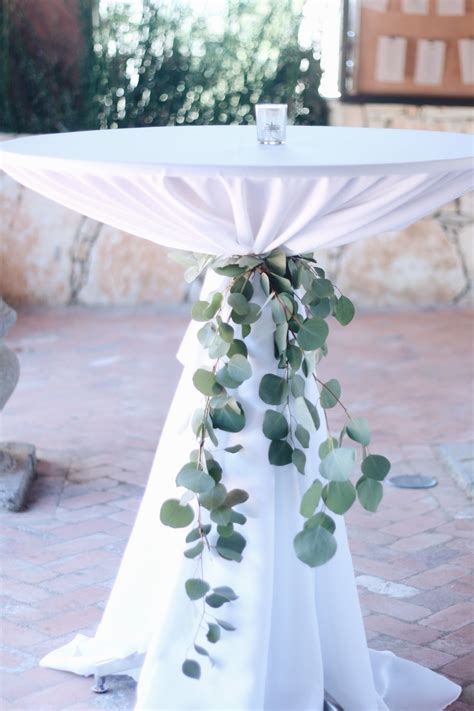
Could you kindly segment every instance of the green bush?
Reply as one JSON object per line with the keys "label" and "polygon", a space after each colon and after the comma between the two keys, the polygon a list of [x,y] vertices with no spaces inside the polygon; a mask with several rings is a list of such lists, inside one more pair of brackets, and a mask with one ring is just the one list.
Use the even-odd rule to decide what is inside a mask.
{"label": "green bush", "polygon": [[318,92],[321,75],[320,62],[314,48],[302,48],[298,42],[300,14],[293,0],[282,0],[277,3],[264,0],[228,0],[228,8],[221,27],[215,29],[180,3],[156,3],[152,0],[144,0],[142,11],[138,15],[126,3],[113,5],[101,14],[91,6],[91,0],[79,0],[84,47],[79,71],[68,70],[58,57],[52,60],[36,42],[26,18],[7,12],[14,0],[2,0],[0,19],[5,39],[0,84],[2,114],[0,118],[0,128],[5,131],[30,133],[85,129],[190,124],[245,124],[254,122],[253,105],[259,102],[283,102],[289,104],[289,114],[296,124],[327,124],[327,107]]}

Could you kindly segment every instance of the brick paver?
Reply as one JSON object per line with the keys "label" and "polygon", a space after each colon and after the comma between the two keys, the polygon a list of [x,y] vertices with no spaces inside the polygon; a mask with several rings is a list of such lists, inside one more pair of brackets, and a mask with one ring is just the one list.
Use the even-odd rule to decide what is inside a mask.
{"label": "brick paver", "polygon": [[[100,697],[90,693],[91,680],[37,667],[38,658],[78,632],[92,633],[100,617],[146,482],[155,447],[181,367],[173,357],[188,317],[181,312],[159,312],[151,308],[103,310],[73,309],[22,311],[9,339],[23,363],[20,385],[5,410],[2,438],[29,441],[39,447],[39,472],[27,512],[1,514],[3,566],[0,599],[3,614],[0,651],[0,709],[86,711],[101,709],[127,711],[133,708],[134,683],[124,676],[113,679],[113,692]],[[393,459],[393,473],[428,473],[440,479],[438,487],[428,490],[400,491],[387,484],[383,505],[375,516],[356,508],[347,518],[368,639],[373,648],[391,650],[450,676],[464,685],[463,699],[452,706],[452,711],[474,709],[474,641],[472,508],[439,455],[439,445],[467,442],[472,435],[472,358],[470,316],[461,310],[399,314],[363,314],[349,330],[336,329],[331,341],[331,362],[323,365],[323,376],[341,379],[344,398],[356,415],[368,415],[374,426],[374,448]]]}

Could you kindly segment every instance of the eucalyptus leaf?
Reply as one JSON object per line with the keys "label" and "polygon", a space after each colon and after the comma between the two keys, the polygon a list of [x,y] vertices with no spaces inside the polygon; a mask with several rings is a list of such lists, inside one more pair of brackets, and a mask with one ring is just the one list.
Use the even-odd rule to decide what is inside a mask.
{"label": "eucalyptus leaf", "polygon": [[201,673],[201,668],[198,662],[194,660],[186,659],[182,666],[182,670],[185,675],[190,678],[195,679],[200,679]]}
{"label": "eucalyptus leaf", "polygon": [[193,320],[200,321],[209,321],[212,316],[208,316],[209,310],[211,306],[209,302],[205,301],[197,301],[193,304],[192,311],[192,316]]}
{"label": "eucalyptus leaf", "polygon": [[369,446],[371,437],[368,421],[366,418],[353,418],[346,424],[345,429],[349,437],[355,441],[365,446]]}
{"label": "eucalyptus leaf", "polygon": [[192,578],[185,581],[185,589],[188,596],[192,601],[197,600],[203,597],[210,589],[209,584],[205,581],[199,578]]}
{"label": "eucalyptus leaf", "polygon": [[286,438],[289,432],[288,422],[283,414],[275,410],[266,410],[263,422],[263,434],[269,439],[274,440],[278,440]]}
{"label": "eucalyptus leaf", "polygon": [[247,520],[246,516],[242,514],[239,512],[232,510],[232,514],[231,521],[236,524],[243,525],[245,524]]}
{"label": "eucalyptus leaf", "polygon": [[281,354],[285,352],[287,345],[288,326],[287,323],[283,323],[276,326],[274,334],[274,339],[278,354]]}
{"label": "eucalyptus leaf", "polygon": [[232,511],[229,507],[222,505],[212,509],[210,516],[211,520],[220,525],[228,525],[231,521],[232,515]]}
{"label": "eucalyptus leaf", "polygon": [[184,551],[184,556],[189,559],[193,559],[200,555],[202,552],[204,548],[204,544],[202,540],[200,540],[196,545]]}
{"label": "eucalyptus leaf", "polygon": [[201,469],[197,468],[196,463],[191,462],[183,466],[176,478],[176,482],[177,486],[182,486],[196,493],[203,493],[208,491],[214,487],[215,483],[212,477]]}
{"label": "eucalyptus leaf", "polygon": [[303,397],[305,392],[305,381],[303,377],[297,374],[295,374],[290,380],[290,387],[291,393],[294,398]]}
{"label": "eucalyptus leaf", "polygon": [[230,343],[222,338],[219,333],[216,333],[213,339],[208,348],[208,352],[210,359],[216,359],[221,358],[227,354],[230,348]]}
{"label": "eucalyptus leaf", "polygon": [[274,273],[270,273],[270,281],[275,290],[279,293],[286,292],[292,294],[292,286],[290,280],[284,277],[278,275]]}
{"label": "eucalyptus leaf", "polygon": [[221,483],[217,484],[207,492],[199,494],[199,503],[205,508],[209,510],[216,508],[222,505],[227,495],[227,490]]}
{"label": "eucalyptus leaf", "polygon": [[346,296],[342,296],[337,300],[334,312],[335,318],[344,326],[349,324],[352,320],[354,316],[355,312],[354,306],[350,300]]}
{"label": "eucalyptus leaf", "polygon": [[231,357],[226,365],[230,378],[241,383],[250,378],[252,374],[252,370],[249,362],[245,356],[238,354]]}
{"label": "eucalyptus leaf", "polygon": [[210,346],[216,334],[215,326],[211,322],[207,322],[206,324],[199,329],[197,336],[199,341],[202,346],[206,348]]}
{"label": "eucalyptus leaf", "polygon": [[216,375],[216,379],[219,384],[226,388],[234,389],[238,387],[241,383],[241,381],[235,379],[231,376],[227,362],[221,369],[217,371]]}
{"label": "eucalyptus leaf", "polygon": [[243,446],[241,445],[236,445],[227,447],[223,450],[229,453],[237,453],[243,449]]}
{"label": "eucalyptus leaf", "polygon": [[240,316],[244,316],[249,313],[249,302],[243,294],[235,293],[231,293],[227,300],[230,307]]}
{"label": "eucalyptus leaf", "polygon": [[[300,348],[294,345],[289,345],[287,348],[287,354],[288,362],[295,372],[300,368],[302,360],[302,352]],[[303,391],[304,393],[304,386]]]}
{"label": "eucalyptus leaf", "polygon": [[188,504],[182,507],[178,499],[169,499],[163,503],[160,512],[160,521],[165,525],[174,528],[181,528],[186,527],[194,520],[194,511]]}
{"label": "eucalyptus leaf", "polygon": [[201,539],[202,534],[207,536],[210,532],[213,527],[209,524],[204,524],[206,525],[199,526],[193,529],[187,535],[185,540],[188,543],[190,543]]}
{"label": "eucalyptus leaf", "polygon": [[[250,280],[248,276],[242,275],[235,279],[230,289],[231,293],[238,293],[243,294],[249,302],[252,298],[254,293],[254,289]],[[243,266],[242,264],[238,266]]]}
{"label": "eucalyptus leaf", "polygon": [[337,404],[341,394],[341,388],[337,379],[331,379],[322,385],[320,399],[321,406],[325,409],[329,409],[333,407]]}
{"label": "eucalyptus leaf", "polygon": [[260,317],[261,313],[261,309],[258,304],[253,302],[249,302],[248,307],[248,312],[244,315],[239,314],[234,310],[232,310],[231,315],[233,321],[238,324],[252,324],[256,322]]}
{"label": "eucalyptus leaf", "polygon": [[317,297],[321,299],[332,296],[334,292],[334,288],[332,282],[325,278],[318,278],[313,281],[312,291]]}
{"label": "eucalyptus leaf", "polygon": [[243,341],[239,339],[234,339],[231,343],[227,354],[229,358],[234,355],[238,354],[242,355],[246,357],[248,356],[248,351],[247,347]]}
{"label": "eucalyptus leaf", "polygon": [[376,511],[383,496],[383,487],[381,483],[374,479],[363,476],[359,480],[356,485],[357,495],[358,499],[361,504],[367,511],[374,512]]}
{"label": "eucalyptus leaf", "polygon": [[345,481],[349,479],[352,473],[355,463],[355,449],[342,447],[333,450],[320,462],[319,471],[324,478],[334,481]]}
{"label": "eucalyptus leaf", "polygon": [[267,404],[274,405],[280,405],[287,401],[288,393],[288,385],[286,380],[282,377],[271,374],[265,374],[260,382],[259,391],[260,399]]}
{"label": "eucalyptus leaf", "polygon": [[330,315],[331,311],[331,301],[327,298],[318,299],[318,303],[311,305],[310,309],[313,316],[318,316],[322,318],[326,318]]}
{"label": "eucalyptus leaf", "polygon": [[305,475],[306,456],[302,450],[298,449],[293,449],[292,456],[292,462],[300,474]]}
{"label": "eucalyptus leaf", "polygon": [[227,631],[235,631],[236,629],[235,627],[226,621],[219,619],[216,618],[216,621],[221,628]]}
{"label": "eucalyptus leaf", "polygon": [[228,404],[226,407],[216,410],[211,413],[211,418],[214,428],[229,432],[238,432],[242,430],[245,425],[245,415],[239,403],[239,411],[237,414]]}
{"label": "eucalyptus leaf", "polygon": [[292,448],[286,440],[274,440],[270,443],[268,455],[270,464],[277,466],[284,466],[292,463]]}
{"label": "eucalyptus leaf", "polygon": [[234,527],[232,522],[229,523],[225,525],[220,525],[222,524],[217,525],[217,531],[218,535],[223,537],[227,537],[232,535],[234,531]]}
{"label": "eucalyptus leaf", "polygon": [[320,459],[324,459],[332,450],[338,448],[339,445],[337,439],[329,437],[322,442],[319,448],[319,455]]}
{"label": "eucalyptus leaf", "polygon": [[306,518],[310,518],[314,513],[319,503],[323,486],[319,480],[315,480],[308,489],[303,496],[300,507],[300,514]]}
{"label": "eucalyptus leaf", "polygon": [[364,475],[369,478],[380,481],[384,479],[390,471],[391,466],[388,459],[381,455],[368,455],[362,462],[361,469]]}
{"label": "eucalyptus leaf", "polygon": [[263,291],[266,296],[269,296],[270,292],[270,282],[267,274],[262,272],[260,276],[260,281],[261,287]]}
{"label": "eucalyptus leaf", "polygon": [[229,560],[233,560],[239,563],[242,558],[242,553],[246,545],[246,541],[244,537],[236,531],[231,537],[219,537],[216,544],[216,549],[221,556]]}
{"label": "eucalyptus leaf", "polygon": [[277,275],[284,276],[286,272],[286,255],[284,251],[280,249],[275,249],[269,254],[265,257],[265,262],[269,269],[272,273]]}
{"label": "eucalyptus leaf", "polygon": [[319,525],[306,528],[297,534],[294,540],[294,545],[295,551],[299,559],[311,567],[321,566],[329,560],[335,555],[337,547],[336,539],[327,529]]}
{"label": "eucalyptus leaf", "polygon": [[304,525],[304,528],[311,528],[317,526],[321,526],[327,529],[330,533],[334,533],[336,529],[336,525],[333,519],[323,511],[321,511],[308,518]]}
{"label": "eucalyptus leaf", "polygon": [[220,629],[218,625],[214,623],[208,623],[208,631],[206,636],[209,642],[214,644],[215,643],[219,641],[221,634]]}
{"label": "eucalyptus leaf", "polygon": [[225,598],[229,601],[235,601],[238,597],[238,596],[231,587],[227,586],[220,586],[213,588],[213,592]]}
{"label": "eucalyptus leaf", "polygon": [[231,489],[228,493],[224,501],[224,506],[231,508],[240,504],[244,503],[248,500],[249,496],[248,492],[242,489]]}
{"label": "eucalyptus leaf", "polygon": [[310,434],[307,429],[300,424],[298,424],[295,429],[295,436],[298,441],[302,447],[307,448],[309,447],[310,439]]}
{"label": "eucalyptus leaf", "polygon": [[247,267],[240,267],[236,264],[230,264],[222,266],[213,266],[214,271],[220,275],[230,277],[235,277],[240,275],[247,271]]}
{"label": "eucalyptus leaf", "polygon": [[336,514],[344,514],[350,509],[356,498],[356,490],[350,481],[331,481],[323,487],[322,497],[327,507]]}
{"label": "eucalyptus leaf", "polygon": [[285,310],[282,304],[279,299],[276,297],[271,300],[271,307],[272,317],[275,324],[279,324],[286,323],[287,319]]}
{"label": "eucalyptus leaf", "polygon": [[311,351],[315,350],[323,345],[328,335],[329,331],[327,324],[321,317],[313,316],[303,322],[297,335],[297,340],[302,349],[306,351]]}
{"label": "eucalyptus leaf", "polygon": [[219,334],[222,340],[227,343],[231,344],[233,340],[234,336],[234,330],[230,324],[220,321],[218,328]]}
{"label": "eucalyptus leaf", "polygon": [[203,647],[199,645],[195,644],[194,643],[194,648],[197,653],[203,656],[206,656],[210,658],[210,656],[207,650]]}
{"label": "eucalyptus leaf", "polygon": [[223,392],[223,388],[216,380],[215,374],[210,370],[203,368],[198,368],[193,375],[193,384],[198,391],[207,396],[215,396],[219,395]]}
{"label": "eucalyptus leaf", "polygon": [[216,609],[229,602],[227,598],[214,592],[206,596],[206,603],[211,607]]}

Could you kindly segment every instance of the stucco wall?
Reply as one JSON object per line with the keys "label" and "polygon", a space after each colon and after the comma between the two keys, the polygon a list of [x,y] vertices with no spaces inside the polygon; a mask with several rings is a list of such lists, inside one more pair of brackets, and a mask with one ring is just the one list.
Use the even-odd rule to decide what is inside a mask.
{"label": "stucco wall", "polygon": [[[11,304],[30,303],[65,304],[71,303],[98,304],[130,304],[148,302],[177,303],[185,299],[186,289],[181,278],[182,268],[166,259],[166,250],[150,242],[102,225],[63,208],[20,186],[5,175],[0,175],[0,292]],[[356,299],[359,305],[369,307],[465,304],[472,298],[474,202],[471,194],[446,206],[433,215],[398,233],[386,233],[320,255],[342,290]],[[401,105],[378,105],[348,106],[333,102],[331,115],[333,125],[344,125],[462,131],[471,131],[472,113],[471,109],[451,107],[417,107]]]}

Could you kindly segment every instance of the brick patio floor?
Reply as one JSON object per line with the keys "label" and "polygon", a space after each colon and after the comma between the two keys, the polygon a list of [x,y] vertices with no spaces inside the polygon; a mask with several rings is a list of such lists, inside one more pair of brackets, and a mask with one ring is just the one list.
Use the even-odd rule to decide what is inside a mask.
{"label": "brick patio floor", "polygon": [[[29,711],[114,709],[124,711],[133,708],[133,683],[124,676],[113,681],[113,692],[97,697],[90,692],[91,680],[37,667],[41,655],[70,639],[77,631],[92,634],[100,617],[146,482],[154,450],[181,367],[173,357],[187,320],[183,311],[161,312],[149,308],[104,310],[72,309],[23,311],[9,338],[23,362],[21,382],[4,412],[2,439],[29,441],[39,447],[39,473],[27,512],[2,514],[3,550],[0,708]],[[346,403],[352,403],[354,414],[367,414],[375,424],[374,449],[387,454],[394,463],[393,473],[427,473],[439,478],[439,485],[432,490],[401,491],[388,485],[380,512],[374,516],[357,509],[348,516],[349,532],[370,646],[379,649],[388,649],[443,673],[464,685],[463,699],[452,706],[452,711],[474,709],[473,509],[439,457],[438,446],[472,439],[472,328],[469,313],[457,311],[435,311],[404,314],[361,314],[349,329],[338,328],[331,339],[331,365],[325,364],[322,375],[340,377]]]}

